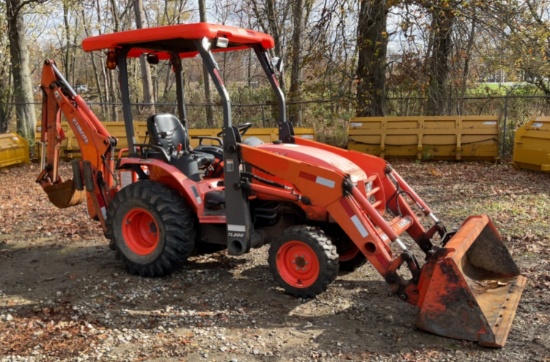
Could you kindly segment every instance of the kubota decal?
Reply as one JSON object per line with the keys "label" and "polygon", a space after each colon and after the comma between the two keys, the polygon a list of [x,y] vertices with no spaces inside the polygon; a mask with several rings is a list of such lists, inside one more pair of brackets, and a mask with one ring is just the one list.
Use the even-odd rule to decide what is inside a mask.
{"label": "kubota decal", "polygon": [[72,121],[79,134],[83,140],[85,144],[88,144],[89,141],[88,138],[84,132],[82,128],[76,119],[77,118],[73,118]]}

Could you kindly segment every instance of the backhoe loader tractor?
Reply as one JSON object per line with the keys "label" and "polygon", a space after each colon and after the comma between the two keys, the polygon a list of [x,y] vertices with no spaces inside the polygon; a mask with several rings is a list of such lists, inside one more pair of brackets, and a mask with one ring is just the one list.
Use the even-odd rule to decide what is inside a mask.
{"label": "backhoe loader tractor", "polygon": [[[490,219],[486,215],[469,217],[456,232],[448,232],[429,207],[387,162],[379,158],[296,137],[285,115],[285,99],[276,78],[282,67],[280,60],[268,56],[275,43],[270,35],[235,27],[197,23],[127,31],[86,38],[81,45],[85,51],[105,51],[107,68],[118,71],[128,148],[124,157],[117,147],[117,139],[111,136],[50,60],[44,62],[41,84],[43,95],[41,139],[46,144],[42,171],[37,179],[52,203],[61,208],[77,205],[85,200],[89,215],[100,223],[106,237],[130,273],[148,277],[166,276],[183,264],[197,246],[215,244],[226,247],[229,255],[240,255],[270,242],[268,261],[273,277],[287,293],[307,299],[323,292],[337,276],[339,268],[350,271],[367,261],[379,272],[397,296],[419,308],[418,327],[439,335],[478,342],[485,346],[504,346],[526,279],[522,276]],[[279,141],[271,143],[243,137],[251,124],[233,125],[230,98],[214,56],[216,52],[253,51],[278,100]],[[176,80],[177,114],[152,114],[147,120],[148,138],[138,141],[134,132],[128,81],[128,59],[145,56],[151,65],[165,60],[171,66]],[[188,122],[184,98],[183,60],[193,57],[201,59],[218,91],[223,109],[223,125],[218,138],[200,140],[201,146],[191,149],[187,132]],[[58,172],[59,146],[64,137],[60,123],[63,114],[79,142],[82,158],[72,162],[73,179],[63,181]]]}

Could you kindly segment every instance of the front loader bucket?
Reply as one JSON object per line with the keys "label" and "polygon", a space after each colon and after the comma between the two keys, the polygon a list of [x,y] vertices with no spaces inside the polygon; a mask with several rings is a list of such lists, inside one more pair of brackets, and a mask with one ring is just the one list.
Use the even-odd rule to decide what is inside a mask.
{"label": "front loader bucket", "polygon": [[86,192],[82,190],[76,190],[73,180],[68,180],[63,182],[47,186],[44,187],[44,190],[47,194],[50,201],[54,205],[59,208],[66,208],[80,204],[84,201]]}
{"label": "front loader bucket", "polygon": [[423,267],[419,287],[420,296],[419,301],[420,312],[417,322],[418,327],[432,333],[448,337],[479,342],[481,346],[502,347],[505,343],[526,281],[504,245],[498,232],[486,215],[470,217],[444,247],[438,250]]}

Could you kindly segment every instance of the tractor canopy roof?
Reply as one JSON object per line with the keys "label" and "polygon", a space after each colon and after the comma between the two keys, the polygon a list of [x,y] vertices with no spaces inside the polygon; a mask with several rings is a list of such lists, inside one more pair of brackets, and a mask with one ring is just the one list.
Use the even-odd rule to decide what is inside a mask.
{"label": "tractor canopy roof", "polygon": [[181,58],[193,57],[199,53],[194,42],[205,38],[213,42],[221,37],[227,39],[227,47],[213,47],[212,52],[218,52],[233,51],[259,45],[265,50],[274,48],[274,40],[270,35],[252,30],[229,26],[204,23],[195,23],[193,24],[182,24],[125,31],[90,37],[83,40],[82,44],[83,50],[87,52],[105,49],[110,50],[125,47],[131,47],[127,57],[138,57],[142,54],[156,54],[159,59],[169,59],[172,52],[178,53]]}

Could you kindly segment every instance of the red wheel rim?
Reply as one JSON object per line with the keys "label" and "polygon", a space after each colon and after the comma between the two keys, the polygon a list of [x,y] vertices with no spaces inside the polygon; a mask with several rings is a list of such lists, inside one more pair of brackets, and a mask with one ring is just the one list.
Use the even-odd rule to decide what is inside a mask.
{"label": "red wheel rim", "polygon": [[125,216],[123,220],[122,231],[123,237],[129,249],[136,254],[141,255],[147,255],[153,252],[158,247],[159,239],[158,226],[153,216],[149,212],[144,209],[136,208],[129,211]]}
{"label": "red wheel rim", "polygon": [[355,258],[360,252],[360,250],[355,246],[353,246],[339,254],[339,260],[340,262],[344,262],[349,261]]}
{"label": "red wheel rim", "polygon": [[310,246],[303,242],[299,241],[288,241],[278,250],[276,264],[278,272],[284,281],[292,287],[301,288],[306,288],[314,284],[318,278],[320,269],[319,265],[319,261],[315,252]]}

